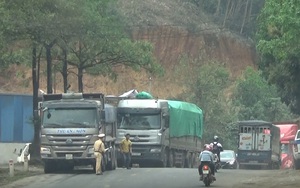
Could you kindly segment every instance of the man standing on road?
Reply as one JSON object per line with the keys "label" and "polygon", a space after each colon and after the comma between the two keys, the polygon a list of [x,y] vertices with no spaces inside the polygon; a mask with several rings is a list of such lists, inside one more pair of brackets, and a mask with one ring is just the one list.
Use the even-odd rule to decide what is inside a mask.
{"label": "man standing on road", "polygon": [[94,155],[96,159],[96,175],[100,175],[104,174],[102,173],[101,164],[103,155],[105,151],[105,147],[103,141],[103,140],[105,136],[105,134],[100,134],[98,135],[99,139],[94,143]]}
{"label": "man standing on road", "polygon": [[120,146],[120,150],[123,155],[123,157],[124,161],[123,161],[125,166],[126,166],[127,169],[130,169],[131,158],[132,150],[132,142],[130,140],[130,135],[128,132],[125,136],[125,138],[121,141]]}

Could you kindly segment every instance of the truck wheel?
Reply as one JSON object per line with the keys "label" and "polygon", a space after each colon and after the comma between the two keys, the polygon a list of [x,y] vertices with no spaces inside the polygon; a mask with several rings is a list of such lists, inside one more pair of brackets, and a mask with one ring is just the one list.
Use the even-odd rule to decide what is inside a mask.
{"label": "truck wheel", "polygon": [[45,161],[44,164],[44,172],[45,174],[52,173],[53,172],[55,167],[54,164],[50,163],[52,162]]}
{"label": "truck wheel", "polygon": [[106,166],[107,171],[108,170],[112,170],[113,168],[113,162],[111,161],[109,161]]}
{"label": "truck wheel", "polygon": [[172,151],[170,151],[169,154],[169,161],[168,166],[172,168],[173,166],[174,168],[174,155]]}
{"label": "truck wheel", "polygon": [[300,169],[300,161],[299,160],[295,160],[295,169],[298,170]]}
{"label": "truck wheel", "polygon": [[106,170],[106,166],[105,162],[106,164],[104,156],[101,161],[101,168],[102,172],[105,172]]}
{"label": "truck wheel", "polygon": [[113,160],[113,166],[112,170],[115,170],[116,169],[118,165],[117,166],[117,161],[116,156]]}
{"label": "truck wheel", "polygon": [[188,153],[186,159],[186,167],[188,168],[192,168],[192,153]]}
{"label": "truck wheel", "polygon": [[163,167],[167,167],[168,165],[168,154],[167,150],[165,150],[162,155],[163,155],[162,158],[161,166]]}
{"label": "truck wheel", "polygon": [[93,172],[96,172],[96,165],[94,164],[92,164],[93,170]]}

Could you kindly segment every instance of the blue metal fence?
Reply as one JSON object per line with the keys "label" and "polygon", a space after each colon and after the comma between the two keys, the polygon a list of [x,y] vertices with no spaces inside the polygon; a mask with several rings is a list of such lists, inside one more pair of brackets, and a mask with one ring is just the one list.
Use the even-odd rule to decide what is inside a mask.
{"label": "blue metal fence", "polygon": [[32,95],[12,94],[0,94],[0,142],[31,142],[33,138],[34,132],[32,121],[33,113],[33,108],[32,103],[33,99]]}

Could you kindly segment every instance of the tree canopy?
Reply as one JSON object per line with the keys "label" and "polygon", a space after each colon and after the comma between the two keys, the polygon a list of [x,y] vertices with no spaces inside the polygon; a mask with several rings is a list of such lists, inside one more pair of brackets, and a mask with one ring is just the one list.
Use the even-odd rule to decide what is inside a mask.
{"label": "tree canopy", "polygon": [[300,112],[300,58],[300,37],[298,33],[300,29],[300,2],[296,0],[285,1],[277,0],[267,0],[258,20],[259,26],[257,32],[257,48],[261,55],[261,61],[259,64],[260,69],[263,70],[265,76],[270,82],[275,84],[280,88],[279,92],[284,102],[291,106],[293,111],[299,114]]}
{"label": "tree canopy", "polygon": [[261,72],[257,71],[252,68],[248,67],[241,78],[237,80],[237,84],[235,90],[233,94],[233,99],[235,107],[238,111],[238,119],[241,120],[258,119],[272,122],[277,121],[284,121],[293,119],[293,116],[288,107],[283,103],[282,103],[278,93],[275,85],[269,85],[267,81],[263,77]]}
{"label": "tree canopy", "polygon": [[[56,61],[56,67],[60,68],[65,80],[70,72],[67,66],[77,67],[78,85],[79,91],[83,92],[83,74],[88,73],[98,75],[110,76],[116,78],[115,66],[124,66],[139,70],[143,69],[155,75],[163,72],[162,68],[155,60],[152,45],[145,41],[134,41],[132,40],[112,8],[114,1],[102,0],[98,1],[92,0],[70,0],[66,1],[56,0],[47,0],[35,1],[31,0],[19,1],[11,1],[1,0],[0,8],[4,10],[5,15],[3,21],[3,35],[11,37],[14,42],[23,43],[19,48],[30,49],[34,44],[43,47],[43,51],[39,57],[43,60],[47,62],[47,93],[52,93],[52,75],[53,61]],[[14,46],[11,42],[9,45]],[[68,84],[67,80],[64,83]]]}

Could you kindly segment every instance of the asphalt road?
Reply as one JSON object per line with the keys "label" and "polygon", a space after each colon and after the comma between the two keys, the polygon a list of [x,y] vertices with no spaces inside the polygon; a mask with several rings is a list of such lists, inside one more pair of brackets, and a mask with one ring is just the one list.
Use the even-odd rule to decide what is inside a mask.
{"label": "asphalt road", "polygon": [[[78,169],[68,173],[50,174],[42,174],[38,176],[30,177],[5,187],[10,188],[24,187],[29,188],[87,188],[91,187],[96,188],[166,188],[188,188],[205,187],[203,183],[199,181],[197,169],[164,168],[133,168],[130,170],[120,168],[113,171],[106,171],[102,176],[97,176],[89,169]],[[220,187],[224,188],[229,187],[244,187],[247,183],[248,180],[256,176],[262,176],[271,171],[253,170],[233,170],[221,169],[216,175],[217,181],[212,184],[211,187]]]}

